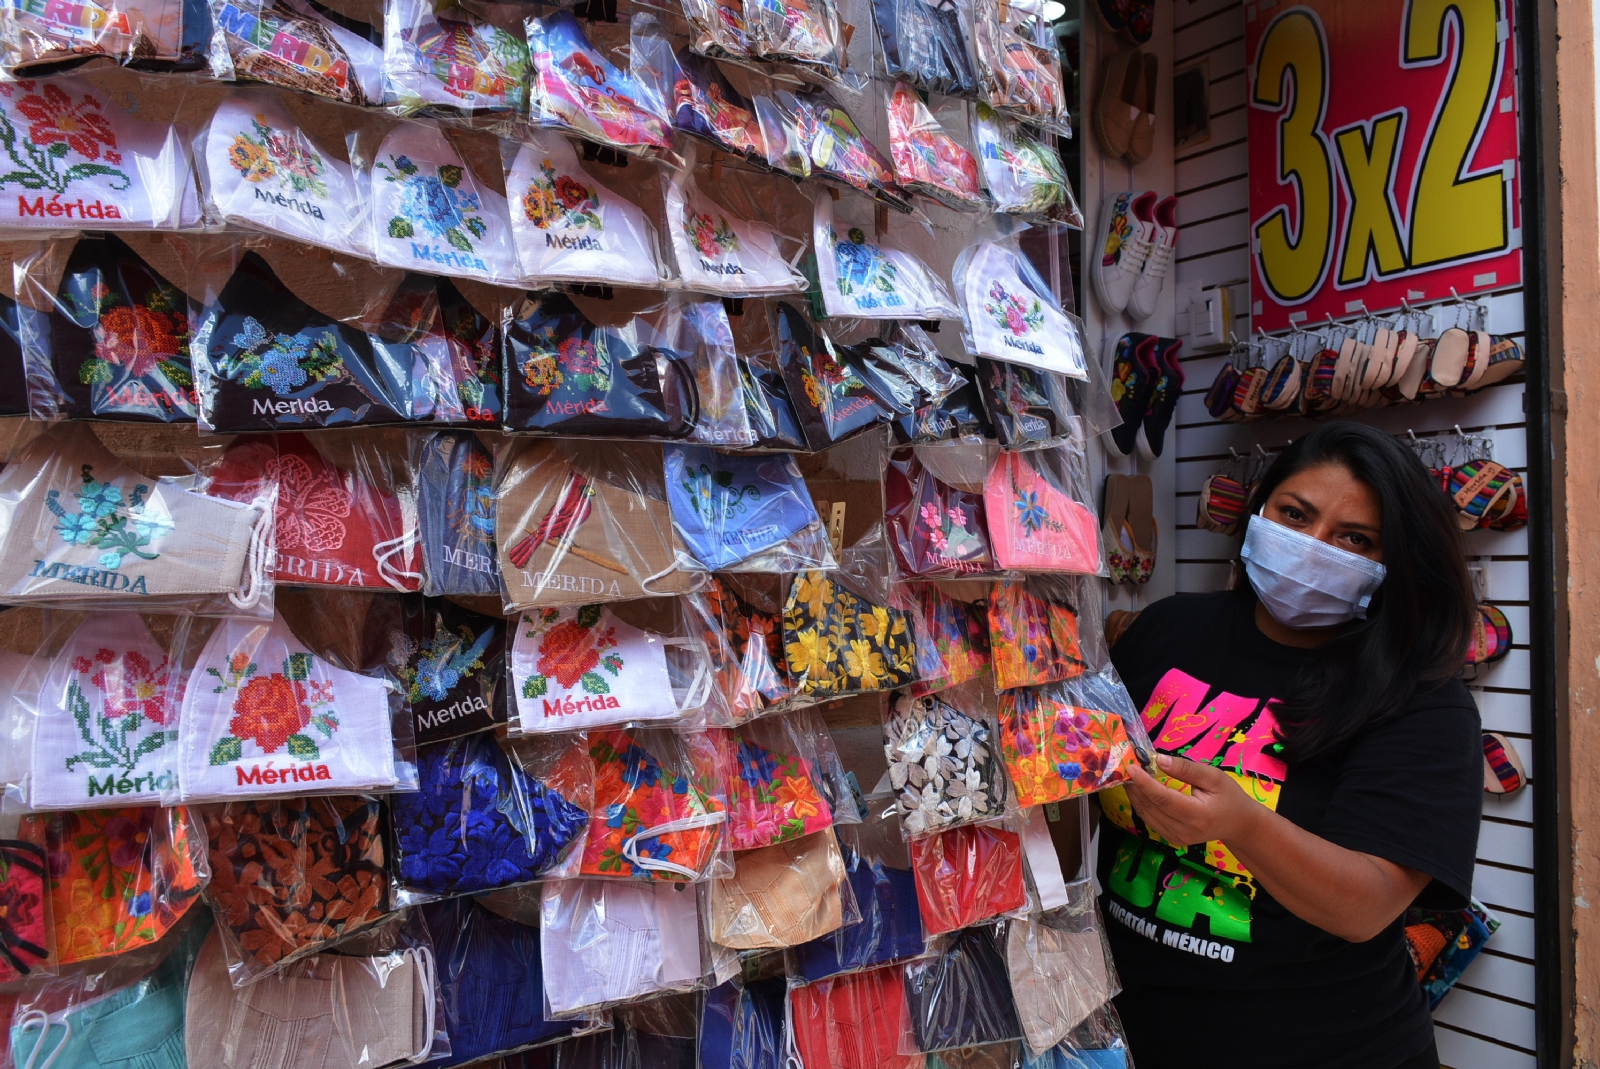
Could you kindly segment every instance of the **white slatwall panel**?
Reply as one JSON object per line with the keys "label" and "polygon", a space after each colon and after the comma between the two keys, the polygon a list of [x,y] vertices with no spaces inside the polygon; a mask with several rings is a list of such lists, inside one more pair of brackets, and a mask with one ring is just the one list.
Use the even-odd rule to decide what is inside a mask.
{"label": "white slatwall panel", "polygon": [[[1486,797],[1474,892],[1501,917],[1504,925],[1435,1014],[1437,1040],[1443,1063],[1453,1069],[1533,1069],[1535,1061],[1532,798],[1526,790],[1510,801]],[[1248,278],[1247,114],[1243,3],[1238,0],[1202,0],[1175,4],[1174,66],[1204,57],[1210,79],[1211,139],[1178,154],[1175,162],[1181,231],[1176,261],[1177,291]],[[1194,518],[1200,487],[1232,447],[1243,453],[1258,443],[1272,449],[1305,432],[1309,425],[1297,420],[1224,425],[1210,420],[1202,400],[1223,358],[1192,355],[1185,361],[1187,388],[1176,415],[1177,589],[1193,591],[1220,589],[1226,582],[1236,541],[1196,528]],[[1530,752],[1527,532],[1472,532],[1467,551],[1485,567],[1490,599],[1505,610],[1516,638],[1512,654],[1472,686],[1486,728],[1506,733],[1526,759]],[[1494,438],[1496,460],[1525,473],[1526,445],[1521,381],[1490,388],[1471,397],[1367,413],[1367,421],[1391,433],[1448,434],[1454,426]],[[1519,290],[1491,298],[1491,333],[1515,335],[1522,333],[1522,296]],[[1235,288],[1236,334],[1249,336],[1247,286]],[[1179,307],[1179,330],[1186,330],[1185,313]]]}

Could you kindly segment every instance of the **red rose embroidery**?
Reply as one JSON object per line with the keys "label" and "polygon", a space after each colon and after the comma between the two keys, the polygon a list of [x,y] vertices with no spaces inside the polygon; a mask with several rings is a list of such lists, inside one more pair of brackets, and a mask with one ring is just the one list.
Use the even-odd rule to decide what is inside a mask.
{"label": "red rose embroidery", "polygon": [[600,655],[591,629],[580,624],[575,620],[568,620],[556,625],[546,634],[539,647],[538,672],[543,675],[554,677],[563,688],[570,689],[576,685],[584,674],[593,670],[598,663]]}
{"label": "red rose embroidery", "polygon": [[306,683],[292,680],[280,672],[264,676],[257,676],[241,687],[234,704],[234,715],[228,724],[231,735],[254,740],[266,754],[274,753],[285,745],[289,737],[302,731],[309,723],[311,716]]}
{"label": "red rose embroidery", "polygon": [[589,192],[584,186],[568,176],[560,176],[556,183],[556,194],[558,199],[564,207],[570,210],[575,209],[584,203],[589,197]]}
{"label": "red rose embroidery", "polygon": [[134,376],[143,376],[155,371],[161,362],[180,355],[180,345],[167,316],[144,307],[122,306],[105,311],[95,328],[96,355],[111,364],[125,368]]}

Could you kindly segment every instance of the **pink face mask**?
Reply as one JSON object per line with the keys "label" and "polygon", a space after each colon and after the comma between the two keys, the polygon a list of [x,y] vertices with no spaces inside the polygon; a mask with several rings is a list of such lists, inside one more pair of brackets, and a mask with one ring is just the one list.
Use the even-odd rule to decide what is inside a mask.
{"label": "pink face mask", "polygon": [[1003,569],[1094,574],[1100,566],[1096,515],[1043,477],[1024,453],[1003,452],[986,482],[985,503],[995,559]]}

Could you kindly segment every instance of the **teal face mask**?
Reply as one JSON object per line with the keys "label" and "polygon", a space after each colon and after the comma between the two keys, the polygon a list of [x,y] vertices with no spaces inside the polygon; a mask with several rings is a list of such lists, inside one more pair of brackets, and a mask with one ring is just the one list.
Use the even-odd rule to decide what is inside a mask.
{"label": "teal face mask", "polygon": [[187,1069],[184,1033],[184,996],[181,984],[149,978],[61,1013],[49,1014],[39,1010],[20,1011],[11,1029],[12,1056],[18,1069]]}

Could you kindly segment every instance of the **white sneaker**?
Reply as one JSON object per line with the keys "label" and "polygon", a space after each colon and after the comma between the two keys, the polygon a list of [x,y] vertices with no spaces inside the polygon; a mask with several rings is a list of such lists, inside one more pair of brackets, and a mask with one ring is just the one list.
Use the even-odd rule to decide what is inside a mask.
{"label": "white sneaker", "polygon": [[1151,214],[1150,225],[1153,231],[1150,247],[1141,272],[1131,292],[1127,306],[1128,313],[1136,321],[1148,318],[1154,313],[1175,253],[1178,230],[1175,221],[1176,197],[1168,197],[1155,204]]}
{"label": "white sneaker", "polygon": [[1093,273],[1094,287],[1104,310],[1113,313],[1123,313],[1149,254],[1154,233],[1153,208],[1158,198],[1154,192],[1126,191],[1108,195],[1103,207],[1104,246]]}

